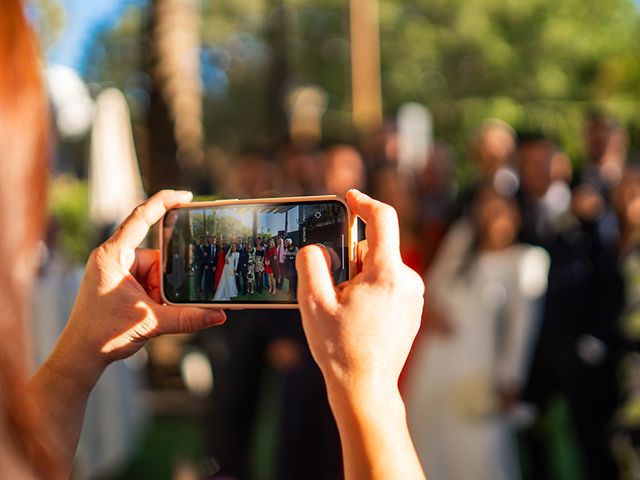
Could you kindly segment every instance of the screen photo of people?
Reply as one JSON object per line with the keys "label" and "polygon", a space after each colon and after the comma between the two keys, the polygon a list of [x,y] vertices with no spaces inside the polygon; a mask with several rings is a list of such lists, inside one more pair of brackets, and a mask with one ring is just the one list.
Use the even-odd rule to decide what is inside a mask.
{"label": "screen photo of people", "polygon": [[336,200],[316,203],[299,203],[223,206],[177,209],[168,213],[163,223],[164,294],[169,301],[179,303],[296,303],[297,277],[294,258],[301,247],[308,244],[323,244],[327,249],[331,262],[331,270],[335,284],[346,280],[348,271],[346,209],[344,205]]}

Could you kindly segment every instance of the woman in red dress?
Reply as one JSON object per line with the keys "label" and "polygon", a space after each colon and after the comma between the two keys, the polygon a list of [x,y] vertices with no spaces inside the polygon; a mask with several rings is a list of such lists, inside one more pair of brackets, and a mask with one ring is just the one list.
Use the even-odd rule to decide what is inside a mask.
{"label": "woman in red dress", "polygon": [[268,248],[267,253],[265,259],[265,271],[268,276],[269,287],[269,291],[272,295],[276,295],[276,284],[277,284],[272,265],[277,261],[276,249],[275,242],[273,238],[271,238],[268,243]]}
{"label": "woman in red dress", "polygon": [[214,281],[214,291],[217,290],[224,267],[225,263],[225,259],[226,251],[223,245],[222,239],[218,243],[220,246],[217,260],[217,264],[216,273]]}

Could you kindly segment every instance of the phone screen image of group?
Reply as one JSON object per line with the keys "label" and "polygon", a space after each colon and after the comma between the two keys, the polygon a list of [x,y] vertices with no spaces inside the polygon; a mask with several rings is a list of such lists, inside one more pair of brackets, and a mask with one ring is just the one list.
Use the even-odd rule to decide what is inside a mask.
{"label": "phone screen image of group", "polygon": [[259,304],[287,304],[296,303],[297,279],[295,259],[299,249],[308,244],[323,244],[331,260],[331,273],[336,284],[346,280],[348,275],[348,232],[346,207],[339,201],[329,200],[310,203],[251,204],[178,208],[168,212],[163,222],[163,286],[165,298],[172,303],[214,304],[218,303]]}

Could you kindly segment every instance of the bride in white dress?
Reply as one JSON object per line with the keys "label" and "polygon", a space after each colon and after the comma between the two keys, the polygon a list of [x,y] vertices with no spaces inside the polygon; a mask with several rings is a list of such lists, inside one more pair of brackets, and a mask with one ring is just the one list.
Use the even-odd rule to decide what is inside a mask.
{"label": "bride in white dress", "polygon": [[429,274],[427,293],[427,311],[436,309],[443,317],[441,331],[433,327],[417,341],[417,355],[408,373],[406,395],[409,425],[416,449],[428,478],[451,480],[511,480],[519,478],[515,434],[508,418],[512,400],[525,379],[539,318],[540,299],[544,296],[550,260],[543,249],[515,242],[520,219],[514,202],[489,191],[479,196],[473,221],[462,220],[452,227]]}
{"label": "bride in white dress", "polygon": [[238,292],[236,282],[235,275],[238,264],[239,256],[236,243],[233,241],[225,257],[225,265],[220,279],[219,284],[214,296],[214,300],[228,301],[237,296]]}

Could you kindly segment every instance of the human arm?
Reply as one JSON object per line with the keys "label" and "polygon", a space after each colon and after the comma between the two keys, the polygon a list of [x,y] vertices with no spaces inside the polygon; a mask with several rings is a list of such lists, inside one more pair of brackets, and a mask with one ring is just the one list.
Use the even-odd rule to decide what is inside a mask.
{"label": "human arm", "polygon": [[296,262],[299,280],[298,295],[303,325],[311,351],[325,378],[330,405],[336,419],[342,443],[345,479],[420,479],[424,476],[408,431],[404,404],[398,390],[398,379],[420,324],[423,301],[424,284],[418,275],[402,263],[399,250],[399,232],[397,216],[393,208],[356,191],[347,193],[347,204],[367,225],[367,241],[361,244],[362,270],[350,280],[335,287],[332,280],[329,254],[320,246],[308,246],[300,250]]}
{"label": "human arm", "polygon": [[56,453],[64,470],[70,471],[82,425],[89,393],[106,367],[113,361],[128,357],[140,349],[149,338],[166,333],[188,333],[224,322],[225,316],[223,311],[162,305],[160,293],[160,251],[137,248],[146,236],[150,227],[171,207],[192,200],[189,192],[162,191],[134,210],[109,240],[92,252],[69,320],[52,353],[31,380],[29,386],[31,397],[39,410],[57,448]]}

